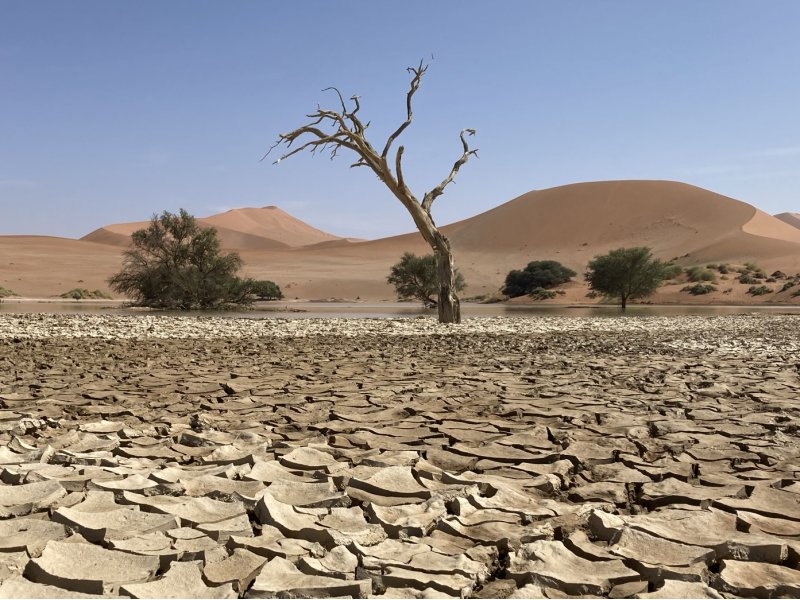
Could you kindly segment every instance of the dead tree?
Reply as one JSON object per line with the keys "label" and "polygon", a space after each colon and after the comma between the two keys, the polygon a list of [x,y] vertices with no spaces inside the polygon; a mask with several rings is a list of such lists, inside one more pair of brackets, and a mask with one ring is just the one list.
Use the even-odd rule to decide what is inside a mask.
{"label": "dead tree", "polygon": [[[413,75],[406,99],[406,119],[388,138],[379,153],[366,138],[366,131],[370,123],[364,123],[358,115],[360,109],[359,96],[352,96],[350,109],[337,88],[326,88],[336,93],[340,103],[341,110],[329,110],[318,107],[316,112],[308,115],[310,122],[288,133],[280,134],[278,140],[270,149],[283,145],[288,151],[276,160],[275,164],[293,155],[308,149],[313,153],[328,150],[332,160],[342,148],[353,151],[359,158],[350,167],[369,167],[409,212],[419,232],[432,249],[437,261],[437,275],[439,286],[437,308],[440,323],[461,323],[460,304],[457,296],[454,263],[450,242],[437,227],[431,215],[431,209],[436,199],[444,193],[446,187],[453,181],[459,170],[477,150],[470,148],[466,137],[475,134],[474,128],[461,130],[460,137],[463,151],[444,180],[424,195],[420,202],[405,183],[402,169],[403,145],[399,145],[392,160],[390,154],[392,146],[413,121],[412,100],[428,67],[421,62],[418,67],[410,67],[406,70]],[[303,142],[298,146],[292,147],[295,141]]]}

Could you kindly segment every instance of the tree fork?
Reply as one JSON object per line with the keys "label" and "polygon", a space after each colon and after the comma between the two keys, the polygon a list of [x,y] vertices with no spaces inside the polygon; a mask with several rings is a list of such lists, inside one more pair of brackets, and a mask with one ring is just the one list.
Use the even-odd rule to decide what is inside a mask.
{"label": "tree fork", "polygon": [[[369,167],[409,212],[418,230],[433,251],[437,262],[437,276],[439,285],[438,314],[440,323],[461,323],[460,304],[457,294],[454,262],[450,243],[436,226],[431,216],[431,210],[434,202],[454,180],[459,170],[478,150],[470,148],[466,136],[475,135],[475,129],[463,129],[460,134],[463,152],[453,165],[448,175],[441,183],[425,194],[420,202],[406,185],[402,169],[403,145],[399,146],[395,154],[393,173],[388,156],[393,144],[413,122],[412,100],[428,67],[421,62],[418,67],[410,67],[406,70],[413,75],[406,98],[406,120],[388,137],[380,155],[367,139],[365,133],[370,123],[363,123],[357,115],[361,107],[358,96],[350,97],[353,107],[349,110],[339,90],[335,88],[325,88],[336,92],[342,112],[319,108],[308,116],[311,122],[288,133],[280,135],[267,154],[281,144],[289,150],[276,160],[275,164],[306,149],[313,154],[318,150],[330,152],[330,159],[335,158],[341,147],[353,151],[359,157],[350,167]],[[293,143],[301,137],[308,140],[293,149]],[[333,127],[333,131],[325,133],[323,126]]]}

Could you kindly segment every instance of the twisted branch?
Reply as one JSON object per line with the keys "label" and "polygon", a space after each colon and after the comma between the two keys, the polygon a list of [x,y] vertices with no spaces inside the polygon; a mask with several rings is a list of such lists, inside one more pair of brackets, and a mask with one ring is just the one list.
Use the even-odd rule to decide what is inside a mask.
{"label": "twisted branch", "polygon": [[407,116],[406,120],[390,135],[381,154],[381,158],[385,160],[392,144],[403,132],[411,123],[413,119],[412,106],[412,98],[420,85],[422,77],[428,68],[428,64],[423,66],[423,62],[421,60],[418,67],[408,67],[407,72],[414,74],[406,100]]}
{"label": "twisted branch", "polygon": [[437,186],[430,191],[426,193],[421,204],[423,209],[429,214],[433,203],[436,199],[444,193],[444,189],[448,184],[452,183],[459,170],[468,160],[471,155],[477,156],[478,149],[471,150],[464,134],[471,136],[475,135],[476,131],[468,128],[461,131],[460,136],[463,149],[463,153],[454,164],[448,176]]}
{"label": "twisted branch", "polygon": [[[266,158],[276,147],[283,145],[289,150],[274,161],[274,165],[308,148],[313,153],[330,150],[330,159],[335,158],[340,148],[345,148],[354,152],[358,158],[350,167],[369,167],[382,181],[386,183],[402,203],[411,210],[416,206],[429,216],[433,202],[444,193],[446,186],[453,182],[459,170],[473,154],[477,157],[477,150],[470,149],[465,136],[475,134],[475,129],[463,129],[460,134],[463,150],[461,157],[455,162],[448,176],[437,186],[425,194],[421,203],[412,195],[405,182],[402,169],[403,145],[399,146],[395,156],[394,174],[386,160],[393,144],[413,121],[412,100],[428,67],[421,61],[417,67],[410,67],[406,70],[413,75],[406,97],[406,119],[388,138],[379,156],[364,134],[370,123],[364,124],[357,115],[361,108],[359,96],[351,96],[352,109],[348,109],[348,105],[340,91],[335,87],[326,88],[322,91],[334,91],[341,106],[341,112],[317,107],[316,112],[306,116],[312,120],[307,124],[288,133],[280,134],[277,141],[272,145],[262,159]],[[312,138],[296,148],[291,147],[301,136],[308,136]],[[327,134],[320,125],[330,125],[334,130]]]}

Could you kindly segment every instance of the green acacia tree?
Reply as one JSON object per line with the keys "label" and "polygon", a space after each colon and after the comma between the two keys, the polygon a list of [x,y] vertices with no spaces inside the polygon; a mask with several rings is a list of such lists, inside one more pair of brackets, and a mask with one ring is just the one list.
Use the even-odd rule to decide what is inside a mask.
{"label": "green acacia tree", "polygon": [[[394,286],[399,299],[418,300],[428,307],[436,307],[439,284],[437,277],[437,261],[434,255],[417,256],[407,251],[398,263],[392,266],[387,281]],[[457,293],[462,291],[466,285],[464,279],[459,270],[455,268],[454,288]]]}
{"label": "green acacia tree", "polygon": [[511,298],[529,294],[539,289],[549,289],[557,285],[568,282],[577,273],[554,260],[531,261],[523,270],[513,270],[508,273],[502,292]]}
{"label": "green acacia tree", "polygon": [[250,293],[258,300],[279,300],[284,298],[283,294],[279,286],[275,282],[267,280],[247,280]]}
{"label": "green acacia tree", "polygon": [[109,284],[115,291],[132,299],[136,305],[165,309],[217,309],[232,305],[249,304],[252,300],[249,282],[236,276],[242,262],[237,253],[222,254],[216,230],[212,228],[200,228],[195,218],[183,209],[177,215],[167,212],[152,217],[148,227],[132,233],[132,246],[124,252],[123,269],[109,279]]}
{"label": "green acacia tree", "polygon": [[651,249],[646,247],[637,247],[633,248],[620,248],[612,251],[605,255],[597,256],[588,263],[585,278],[591,289],[611,298],[619,298],[622,310],[626,309],[627,301],[643,298],[653,294],[665,278],[668,264],[652,256]]}

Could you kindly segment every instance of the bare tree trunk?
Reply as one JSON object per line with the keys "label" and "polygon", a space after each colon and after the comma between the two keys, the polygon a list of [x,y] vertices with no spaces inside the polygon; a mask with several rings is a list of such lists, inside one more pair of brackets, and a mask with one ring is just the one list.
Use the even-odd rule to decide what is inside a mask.
{"label": "bare tree trunk", "polygon": [[[426,193],[420,202],[405,184],[402,168],[403,146],[398,146],[394,160],[394,174],[391,169],[389,153],[394,141],[413,123],[412,99],[428,66],[420,62],[419,66],[407,69],[413,76],[406,98],[406,119],[388,138],[380,154],[368,141],[365,133],[369,123],[364,124],[357,115],[360,109],[358,96],[351,96],[352,107],[349,111],[340,92],[335,88],[327,88],[335,91],[341,106],[341,112],[319,108],[309,116],[311,122],[286,134],[280,134],[278,140],[269,151],[281,144],[290,149],[295,140],[302,137],[308,140],[278,158],[275,163],[307,149],[312,152],[329,149],[332,159],[342,147],[353,152],[359,157],[350,167],[369,167],[404,206],[412,217],[420,233],[433,250],[436,258],[439,288],[438,303],[439,323],[461,323],[460,305],[456,292],[456,276],[452,251],[448,240],[437,228],[431,216],[431,209],[434,202],[454,180],[461,167],[473,156],[477,156],[477,150],[470,148],[466,137],[476,134],[474,129],[463,129],[459,135],[463,152],[454,163],[449,173],[441,183]],[[324,132],[319,125],[333,126],[333,131]]]}
{"label": "bare tree trunk", "polygon": [[437,277],[439,285],[438,307],[438,322],[443,323],[453,323],[457,324],[461,322],[460,302],[456,292],[456,282],[454,262],[449,240],[437,230],[434,234],[434,243],[433,247],[437,265]]}

